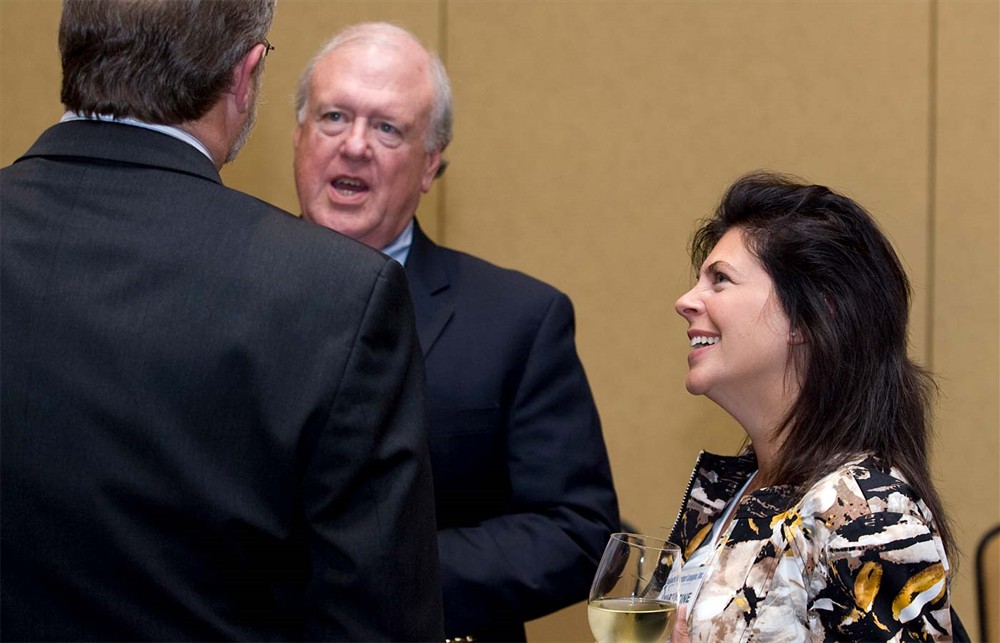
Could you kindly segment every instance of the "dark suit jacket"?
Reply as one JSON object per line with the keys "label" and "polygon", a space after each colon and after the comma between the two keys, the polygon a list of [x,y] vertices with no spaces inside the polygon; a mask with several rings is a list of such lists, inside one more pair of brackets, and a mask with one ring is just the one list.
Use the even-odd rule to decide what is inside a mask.
{"label": "dark suit jacket", "polygon": [[573,308],[569,299],[554,288],[528,276],[436,245],[416,226],[406,264],[427,371],[431,447],[444,592],[446,636],[472,635],[478,640],[524,640],[523,623],[584,599],[610,532],[619,529],[617,503],[598,415],[575,345]]}
{"label": "dark suit jacket", "polygon": [[403,270],[374,251],[223,186],[212,162],[189,145],[159,133],[121,124],[72,122],[51,127],[22,159],[0,172],[2,263],[0,346],[2,350],[2,506],[0,528],[0,634],[4,639],[191,640],[429,640],[442,638],[440,590],[423,394],[423,372]]}

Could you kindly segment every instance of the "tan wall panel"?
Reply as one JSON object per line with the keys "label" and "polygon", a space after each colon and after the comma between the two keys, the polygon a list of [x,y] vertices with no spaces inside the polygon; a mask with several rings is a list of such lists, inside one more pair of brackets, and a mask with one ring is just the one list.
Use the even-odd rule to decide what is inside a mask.
{"label": "tan wall panel", "polygon": [[28,150],[42,131],[58,121],[64,110],[60,102],[61,71],[57,41],[61,4],[60,0],[0,0],[0,97],[0,167],[7,166]]}
{"label": "tan wall panel", "polygon": [[[940,399],[936,421],[938,435],[934,462],[944,499],[951,512],[962,553],[957,581],[953,585],[955,601],[972,636],[977,640],[974,584],[976,544],[991,526],[1000,523],[1000,300],[998,288],[1000,237],[1000,103],[1000,4],[993,2],[942,2],[939,6],[938,49],[936,191],[934,236],[933,339],[932,367],[940,382]],[[991,608],[1000,619],[1000,606],[994,603]]]}

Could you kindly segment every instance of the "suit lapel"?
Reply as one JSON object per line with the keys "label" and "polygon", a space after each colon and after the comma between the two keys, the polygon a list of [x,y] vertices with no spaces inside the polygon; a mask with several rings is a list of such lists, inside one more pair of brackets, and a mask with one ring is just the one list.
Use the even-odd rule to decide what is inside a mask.
{"label": "suit lapel", "polygon": [[418,335],[424,356],[428,354],[454,313],[453,289],[441,249],[422,232],[418,223],[415,221],[413,239],[405,265],[415,311]]}

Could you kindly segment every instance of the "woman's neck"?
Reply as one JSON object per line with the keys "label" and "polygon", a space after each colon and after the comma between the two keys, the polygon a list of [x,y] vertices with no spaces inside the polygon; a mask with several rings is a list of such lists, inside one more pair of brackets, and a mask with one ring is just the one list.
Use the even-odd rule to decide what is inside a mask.
{"label": "woman's neck", "polygon": [[773,474],[777,469],[780,449],[783,442],[784,431],[789,427],[782,427],[797,396],[797,390],[794,395],[786,389],[769,395],[757,396],[747,396],[741,400],[716,400],[719,405],[732,415],[743,428],[750,439],[757,459],[759,471],[755,481],[762,486],[773,484]]}
{"label": "woman's neck", "polygon": [[712,400],[727,411],[743,428],[753,445],[753,450],[757,457],[758,472],[755,482],[760,486],[776,484],[773,476],[778,467],[778,462],[785,431],[790,427],[784,426],[793,405],[798,398],[801,388],[793,370],[770,382],[754,382],[749,390],[739,391],[723,399]]}

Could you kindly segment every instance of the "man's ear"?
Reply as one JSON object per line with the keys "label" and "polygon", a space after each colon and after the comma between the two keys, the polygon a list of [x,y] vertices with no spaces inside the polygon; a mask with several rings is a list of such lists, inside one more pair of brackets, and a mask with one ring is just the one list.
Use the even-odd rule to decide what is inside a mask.
{"label": "man's ear", "polygon": [[423,193],[427,193],[430,189],[437,174],[438,169],[443,159],[443,153],[439,150],[428,154],[427,161],[421,183],[421,188]]}
{"label": "man's ear", "polygon": [[233,70],[232,84],[230,90],[234,97],[237,109],[243,113],[248,112],[252,104],[253,74],[255,69],[262,59],[266,46],[261,43],[251,48],[244,57],[239,60]]}

